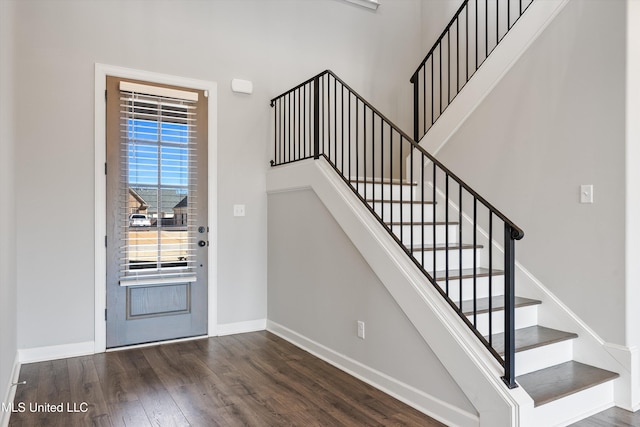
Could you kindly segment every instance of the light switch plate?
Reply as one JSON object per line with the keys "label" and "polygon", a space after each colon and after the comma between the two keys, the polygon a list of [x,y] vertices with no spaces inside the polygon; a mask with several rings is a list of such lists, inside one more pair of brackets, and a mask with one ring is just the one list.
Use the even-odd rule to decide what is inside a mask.
{"label": "light switch plate", "polygon": [[589,204],[594,203],[593,198],[593,185],[581,185],[580,188],[580,203]]}
{"label": "light switch plate", "polygon": [[237,217],[244,217],[245,215],[245,205],[243,204],[241,205],[234,205],[234,216]]}

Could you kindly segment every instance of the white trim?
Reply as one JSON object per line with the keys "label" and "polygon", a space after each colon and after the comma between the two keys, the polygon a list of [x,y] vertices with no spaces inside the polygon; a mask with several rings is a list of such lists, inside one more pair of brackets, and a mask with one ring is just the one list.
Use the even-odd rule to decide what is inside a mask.
{"label": "white trim", "polygon": [[197,102],[198,100],[198,92],[193,92],[173,89],[130,82],[125,81],[121,81],[119,87],[121,91],[140,93],[153,96],[173,98]]}
{"label": "white trim", "polygon": [[259,331],[265,330],[267,326],[267,319],[257,319],[257,320],[238,322],[235,323],[221,324],[218,325],[218,336],[232,335],[237,334]]}
{"label": "white trim", "polygon": [[208,92],[208,149],[209,197],[208,222],[210,230],[208,238],[211,243],[208,253],[209,262],[208,279],[208,336],[215,336],[217,331],[217,186],[217,83],[209,81],[199,80],[96,63],[95,68],[95,86],[94,135],[95,157],[94,169],[95,173],[95,222],[94,226],[95,256],[94,279],[95,283],[94,352],[97,353],[106,351],[106,322],[104,318],[104,311],[106,307],[106,249],[104,245],[104,237],[106,233],[106,177],[104,173],[104,165],[106,161],[105,121],[106,113],[106,105],[104,98],[106,87],[106,77],[111,76],[141,80],[155,83],[185,87]]}
{"label": "white trim", "polygon": [[380,6],[380,3],[376,0],[344,0],[346,1],[353,4],[375,10]]}
{"label": "white trim", "polygon": [[[9,406],[14,400],[16,392],[16,385],[13,385],[18,382],[21,363],[20,365],[18,353],[16,352],[11,375],[9,381],[7,385],[5,397],[3,401],[5,408]],[[9,423],[11,412],[1,411],[0,407],[0,427],[7,427]]]}
{"label": "white trim", "polygon": [[308,338],[284,326],[267,319],[267,330],[345,372],[397,399],[419,411],[449,426],[479,426],[480,421],[477,415],[462,410],[450,404],[387,375]]}
{"label": "white trim", "polygon": [[134,345],[112,348],[107,349],[106,352],[115,352],[128,350],[133,349],[143,348],[156,346],[168,344],[172,344],[189,341],[199,340],[204,339],[208,339],[208,335],[201,335],[199,336],[189,337],[177,339],[155,342]]}
{"label": "white trim", "polygon": [[77,343],[41,347],[38,347],[18,350],[18,359],[21,364],[39,362],[74,357],[94,354],[95,345],[94,341],[88,341]]}

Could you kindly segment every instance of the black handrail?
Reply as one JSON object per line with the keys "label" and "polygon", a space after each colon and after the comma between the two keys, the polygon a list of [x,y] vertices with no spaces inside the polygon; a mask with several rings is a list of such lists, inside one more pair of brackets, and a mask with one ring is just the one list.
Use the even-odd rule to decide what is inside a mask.
{"label": "black handrail", "polygon": [[412,75],[410,80],[414,87],[414,140],[419,141],[442,114],[499,43],[529,7],[534,0],[464,0],[446,27]]}
{"label": "black handrail", "polygon": [[[523,231],[452,172],[420,146],[410,137],[329,69],[272,99],[270,104],[274,109],[274,146],[272,167],[306,159],[324,157],[334,169],[470,328],[478,338],[505,368],[505,381],[509,387],[515,387],[514,364],[515,351],[514,342],[514,241],[523,238]],[[494,283],[493,276],[504,274],[505,340],[504,358],[494,349],[492,316]],[[478,323],[477,281],[483,274],[488,274],[488,337],[484,336]],[[504,223],[504,272],[495,270],[492,248],[495,238],[493,223],[497,219]],[[478,232],[483,229],[478,206],[484,206],[484,228],[488,230],[488,273],[477,268]],[[463,209],[471,199],[473,203],[472,230],[463,233]],[[457,232],[454,236],[449,230],[452,223],[449,206],[457,203]],[[463,250],[472,249],[473,267],[470,273],[465,272]],[[473,296],[464,296],[463,281],[473,279]],[[438,190],[445,186],[444,209],[437,207]],[[462,240],[472,233],[474,243],[466,246]],[[467,310],[464,301],[472,301],[472,319]],[[437,271],[443,260],[437,253],[444,252],[444,272]],[[454,296],[452,282],[458,281],[458,298]],[[457,264],[449,259],[457,255]],[[412,188],[406,195],[404,187]]]}

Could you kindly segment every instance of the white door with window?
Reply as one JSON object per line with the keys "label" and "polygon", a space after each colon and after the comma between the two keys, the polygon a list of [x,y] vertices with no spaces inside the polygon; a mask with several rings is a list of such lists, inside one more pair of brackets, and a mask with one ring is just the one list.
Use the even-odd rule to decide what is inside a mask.
{"label": "white door with window", "polygon": [[107,176],[106,210],[107,218],[106,347],[110,348],[173,339],[206,335],[208,324],[208,255],[209,241],[208,206],[207,99],[204,91],[119,78],[107,76],[106,172]]}

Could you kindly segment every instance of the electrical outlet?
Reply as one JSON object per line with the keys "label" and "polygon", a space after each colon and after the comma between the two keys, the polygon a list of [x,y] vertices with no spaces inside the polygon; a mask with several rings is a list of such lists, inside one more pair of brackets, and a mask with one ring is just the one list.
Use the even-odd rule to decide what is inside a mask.
{"label": "electrical outlet", "polygon": [[593,185],[581,185],[580,188],[580,203],[587,204],[589,204],[594,203],[593,196]]}
{"label": "electrical outlet", "polygon": [[245,215],[245,205],[241,204],[243,205],[235,205],[233,206],[234,210],[234,216],[237,217],[244,217]]}
{"label": "electrical outlet", "polygon": [[365,323],[362,321],[357,321],[357,330],[358,336],[359,338],[364,339],[365,337]]}

